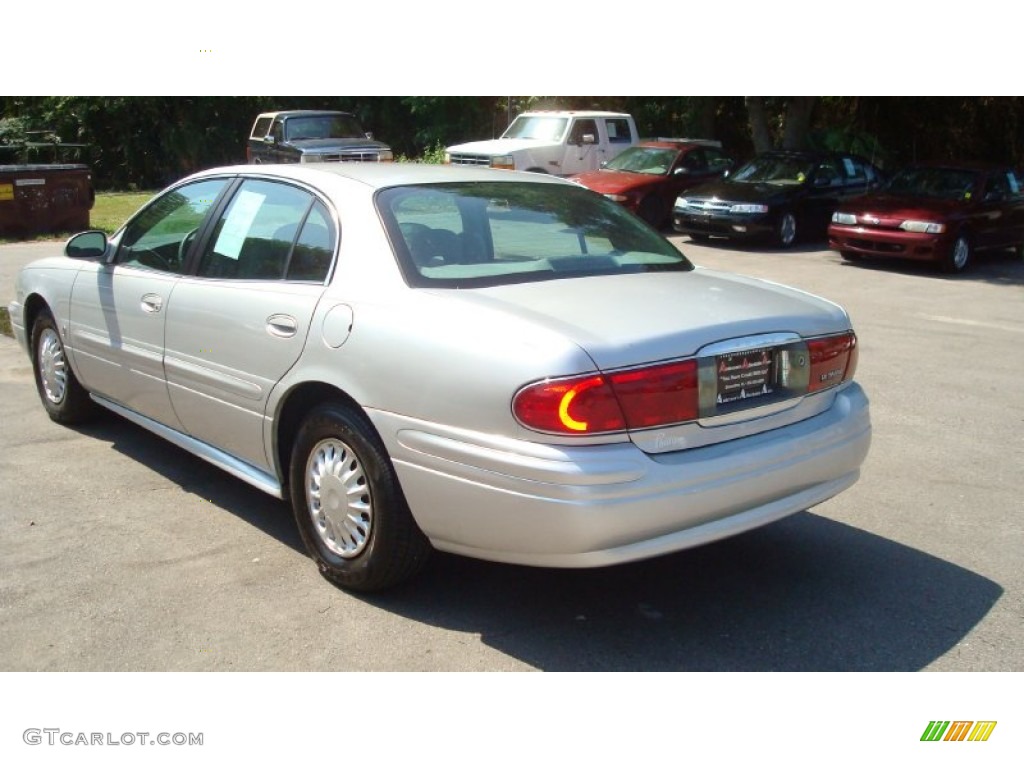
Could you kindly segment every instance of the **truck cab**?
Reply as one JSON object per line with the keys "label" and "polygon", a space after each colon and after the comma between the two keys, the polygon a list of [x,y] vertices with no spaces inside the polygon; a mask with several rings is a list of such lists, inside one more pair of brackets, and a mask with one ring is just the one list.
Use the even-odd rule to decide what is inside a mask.
{"label": "truck cab", "polygon": [[533,111],[520,114],[498,139],[468,143],[447,147],[446,162],[455,165],[468,165],[546,173],[563,176],[595,170],[627,148],[637,143],[639,138],[634,119],[630,114],[598,111]]}
{"label": "truck cab", "polygon": [[306,110],[291,110],[260,114],[255,121],[248,141],[247,156],[249,164],[278,163],[345,162],[350,161],[385,162],[393,160],[392,149],[386,144],[373,140],[372,134],[365,131],[355,116],[347,112]]}

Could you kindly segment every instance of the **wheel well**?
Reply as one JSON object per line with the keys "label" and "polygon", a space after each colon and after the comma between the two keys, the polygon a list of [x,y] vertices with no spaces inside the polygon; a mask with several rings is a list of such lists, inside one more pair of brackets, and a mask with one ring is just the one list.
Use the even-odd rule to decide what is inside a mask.
{"label": "wheel well", "polygon": [[23,318],[26,335],[31,340],[32,328],[38,316],[44,311],[52,313],[46,301],[42,297],[37,294],[33,294],[26,298],[23,311],[24,315]]}
{"label": "wheel well", "polygon": [[328,402],[341,402],[362,412],[362,408],[347,394],[334,386],[320,382],[307,382],[297,386],[286,395],[283,404],[279,407],[276,422],[274,451],[278,461],[278,467],[283,481],[283,485],[287,485],[292,451],[296,436],[301,425],[308,413],[321,404]]}
{"label": "wheel well", "polygon": [[548,171],[542,168],[538,167],[532,167],[524,170],[527,172],[539,173],[544,174],[548,174]]}

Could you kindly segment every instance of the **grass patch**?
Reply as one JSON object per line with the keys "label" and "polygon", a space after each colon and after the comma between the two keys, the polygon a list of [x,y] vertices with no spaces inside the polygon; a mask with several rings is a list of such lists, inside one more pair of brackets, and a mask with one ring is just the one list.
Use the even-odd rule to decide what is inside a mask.
{"label": "grass patch", "polygon": [[[101,230],[111,235],[132,215],[157,193],[144,191],[142,192],[115,192],[97,193],[94,205],[90,212],[90,228]],[[76,232],[70,231],[48,232],[20,237],[0,236],[0,244],[5,244],[30,241],[63,240]]]}
{"label": "grass patch", "polygon": [[13,332],[10,320],[9,311],[7,307],[0,307],[0,334],[13,337]]}
{"label": "grass patch", "polygon": [[95,202],[90,214],[90,228],[102,230],[108,234],[112,234],[134,213],[154,196],[155,192],[110,192],[97,194]]}

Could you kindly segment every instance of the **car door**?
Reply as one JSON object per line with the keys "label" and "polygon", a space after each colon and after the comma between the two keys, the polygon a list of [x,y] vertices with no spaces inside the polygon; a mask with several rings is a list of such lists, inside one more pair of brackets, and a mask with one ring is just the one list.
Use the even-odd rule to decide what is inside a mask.
{"label": "car door", "polygon": [[986,180],[975,226],[975,246],[981,248],[995,248],[1008,247],[1020,242],[1020,226],[1019,189],[1015,175],[1008,169],[1000,169],[989,174]]}
{"label": "car door", "polygon": [[162,358],[167,307],[180,280],[189,247],[206,216],[229,183],[229,179],[210,179],[176,187],[152,202],[128,223],[114,245],[114,258],[108,263],[84,263],[72,288],[69,316],[69,329],[77,370],[86,388],[143,415],[178,429],[179,425],[167,393]]}
{"label": "car door", "polygon": [[326,206],[308,190],[279,181],[247,179],[237,189],[200,246],[193,273],[180,279],[168,310],[164,362],[171,403],[186,432],[257,467],[271,467],[263,440],[266,404],[272,388],[295,363],[304,346],[314,310],[322,294],[335,251],[336,229]]}
{"label": "car door", "polygon": [[848,191],[839,159],[835,157],[825,157],[819,159],[816,163],[810,179],[810,184],[803,202],[802,218],[804,227],[816,236],[823,236],[833,213],[841,200]]}
{"label": "car door", "polygon": [[604,145],[598,132],[598,121],[591,118],[577,118],[572,123],[559,174],[564,175],[569,175],[597,169],[601,161],[605,159]]}

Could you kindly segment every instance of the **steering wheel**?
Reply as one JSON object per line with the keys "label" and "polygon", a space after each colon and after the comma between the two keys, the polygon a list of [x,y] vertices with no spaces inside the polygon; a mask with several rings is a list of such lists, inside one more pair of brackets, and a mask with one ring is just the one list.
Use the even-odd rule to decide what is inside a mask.
{"label": "steering wheel", "polygon": [[170,262],[163,256],[155,251],[143,248],[134,251],[133,255],[136,262],[144,266],[163,271],[174,271]]}
{"label": "steering wheel", "polygon": [[188,250],[199,228],[196,228],[187,233],[180,243],[178,250],[178,257],[179,269],[185,265]]}

